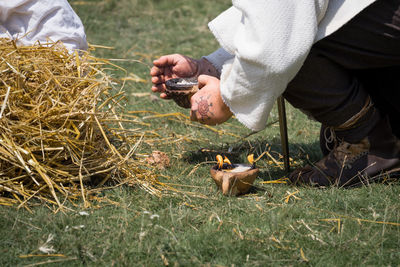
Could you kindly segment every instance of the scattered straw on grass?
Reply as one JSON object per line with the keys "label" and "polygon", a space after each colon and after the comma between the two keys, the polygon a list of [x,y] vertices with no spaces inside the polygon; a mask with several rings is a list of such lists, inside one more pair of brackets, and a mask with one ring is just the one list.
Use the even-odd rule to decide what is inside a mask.
{"label": "scattered straw on grass", "polygon": [[[62,44],[56,43],[39,44],[31,46],[16,46],[14,41],[0,38],[0,205],[11,205],[17,203],[24,208],[31,199],[39,199],[58,210],[63,207],[63,200],[83,198],[86,206],[90,206],[91,189],[86,186],[87,182],[102,184],[111,181],[120,184],[137,185],[153,194],[160,194],[156,176],[143,160],[135,159],[135,152],[148,135],[141,127],[145,124],[138,119],[125,116],[123,109],[124,94],[121,89],[114,88],[115,83],[101,68],[106,65],[110,66],[106,60],[96,58],[86,51],[70,54]],[[129,122],[129,129],[123,127]]]}
{"label": "scattered straw on grass", "polygon": [[[90,206],[97,193],[104,188],[106,183],[112,182],[112,186],[125,184],[138,186],[152,194],[161,196],[161,191],[182,192],[158,181],[156,171],[146,160],[147,154],[141,154],[138,149],[142,143],[152,146],[162,143],[192,142],[196,137],[177,133],[172,137],[161,136],[151,126],[151,120],[161,119],[181,123],[192,127],[201,128],[220,135],[230,136],[242,141],[245,137],[217,128],[191,122],[188,116],[179,112],[163,114],[152,111],[128,111],[124,109],[125,95],[123,89],[126,80],[137,80],[133,74],[128,75],[136,79],[122,79],[121,86],[105,72],[108,68],[124,70],[107,60],[96,58],[88,51],[69,53],[62,44],[53,42],[28,46],[16,46],[15,42],[7,39],[0,39],[0,70],[2,74],[0,78],[0,205],[17,205],[30,210],[29,205],[34,199],[42,201],[56,211],[67,209],[63,204],[68,200],[82,200],[85,207]],[[267,150],[257,160],[266,154],[280,167],[280,162],[272,157]],[[195,166],[189,176],[202,164]]]}

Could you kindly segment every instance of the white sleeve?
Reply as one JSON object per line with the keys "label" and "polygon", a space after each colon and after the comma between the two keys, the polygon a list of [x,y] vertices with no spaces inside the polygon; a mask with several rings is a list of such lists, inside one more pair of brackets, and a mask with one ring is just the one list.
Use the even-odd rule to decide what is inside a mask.
{"label": "white sleeve", "polygon": [[247,127],[256,131],[262,130],[266,126],[269,113],[278,96],[283,93],[287,85],[301,67],[314,41],[317,31],[318,22],[322,19],[328,4],[328,0],[268,0],[232,0],[235,11],[225,12],[209,23],[209,27],[222,47],[230,54],[235,55],[223,65],[221,76],[221,94],[224,101],[229,107],[239,121]]}
{"label": "white sleeve", "polygon": [[84,51],[88,47],[85,33],[83,25],[80,19],[69,4],[67,0],[0,0],[0,37],[15,39],[19,43],[25,45],[30,45],[38,41],[44,43],[48,40],[55,41],[62,41],[65,46],[70,50],[79,49]]}

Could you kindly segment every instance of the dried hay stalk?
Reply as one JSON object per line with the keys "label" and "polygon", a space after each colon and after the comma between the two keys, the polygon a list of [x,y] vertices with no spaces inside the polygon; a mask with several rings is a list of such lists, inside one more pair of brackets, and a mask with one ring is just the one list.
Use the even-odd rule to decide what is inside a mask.
{"label": "dried hay stalk", "polygon": [[150,168],[146,168],[146,163],[133,160],[132,156],[145,134],[140,132],[140,126],[131,135],[122,125],[126,123],[141,125],[139,121],[123,117],[120,102],[124,97],[122,91],[116,92],[112,87],[111,79],[100,69],[106,61],[91,56],[89,52],[70,54],[62,45],[55,43],[40,45],[17,47],[14,42],[7,39],[0,39],[0,200],[0,204],[9,205],[18,201],[24,208],[30,199],[35,198],[57,206],[57,210],[63,206],[59,198],[75,199],[81,196],[87,206],[91,191],[85,187],[84,182],[95,177],[100,178],[102,184],[111,179],[119,183],[126,183],[138,185],[152,193],[159,194],[156,177]]}

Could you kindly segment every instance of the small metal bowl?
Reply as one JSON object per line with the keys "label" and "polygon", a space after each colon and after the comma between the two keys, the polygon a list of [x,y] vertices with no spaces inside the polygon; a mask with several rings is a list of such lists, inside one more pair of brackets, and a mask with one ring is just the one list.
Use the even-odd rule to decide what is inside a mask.
{"label": "small metal bowl", "polygon": [[165,83],[166,87],[166,91],[165,92],[168,97],[172,99],[180,106],[186,108],[190,108],[191,106],[190,100],[193,95],[199,90],[198,87],[198,83],[196,79],[192,78],[172,78],[174,79],[167,80]]}

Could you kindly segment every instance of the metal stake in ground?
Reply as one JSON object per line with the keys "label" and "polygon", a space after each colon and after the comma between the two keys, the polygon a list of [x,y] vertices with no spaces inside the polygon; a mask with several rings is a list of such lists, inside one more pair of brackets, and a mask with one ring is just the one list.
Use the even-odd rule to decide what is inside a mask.
{"label": "metal stake in ground", "polygon": [[284,162],[284,167],[286,172],[290,172],[289,153],[288,139],[287,128],[287,124],[285,106],[284,98],[280,95],[277,100],[279,119],[280,133],[282,149],[283,156]]}

